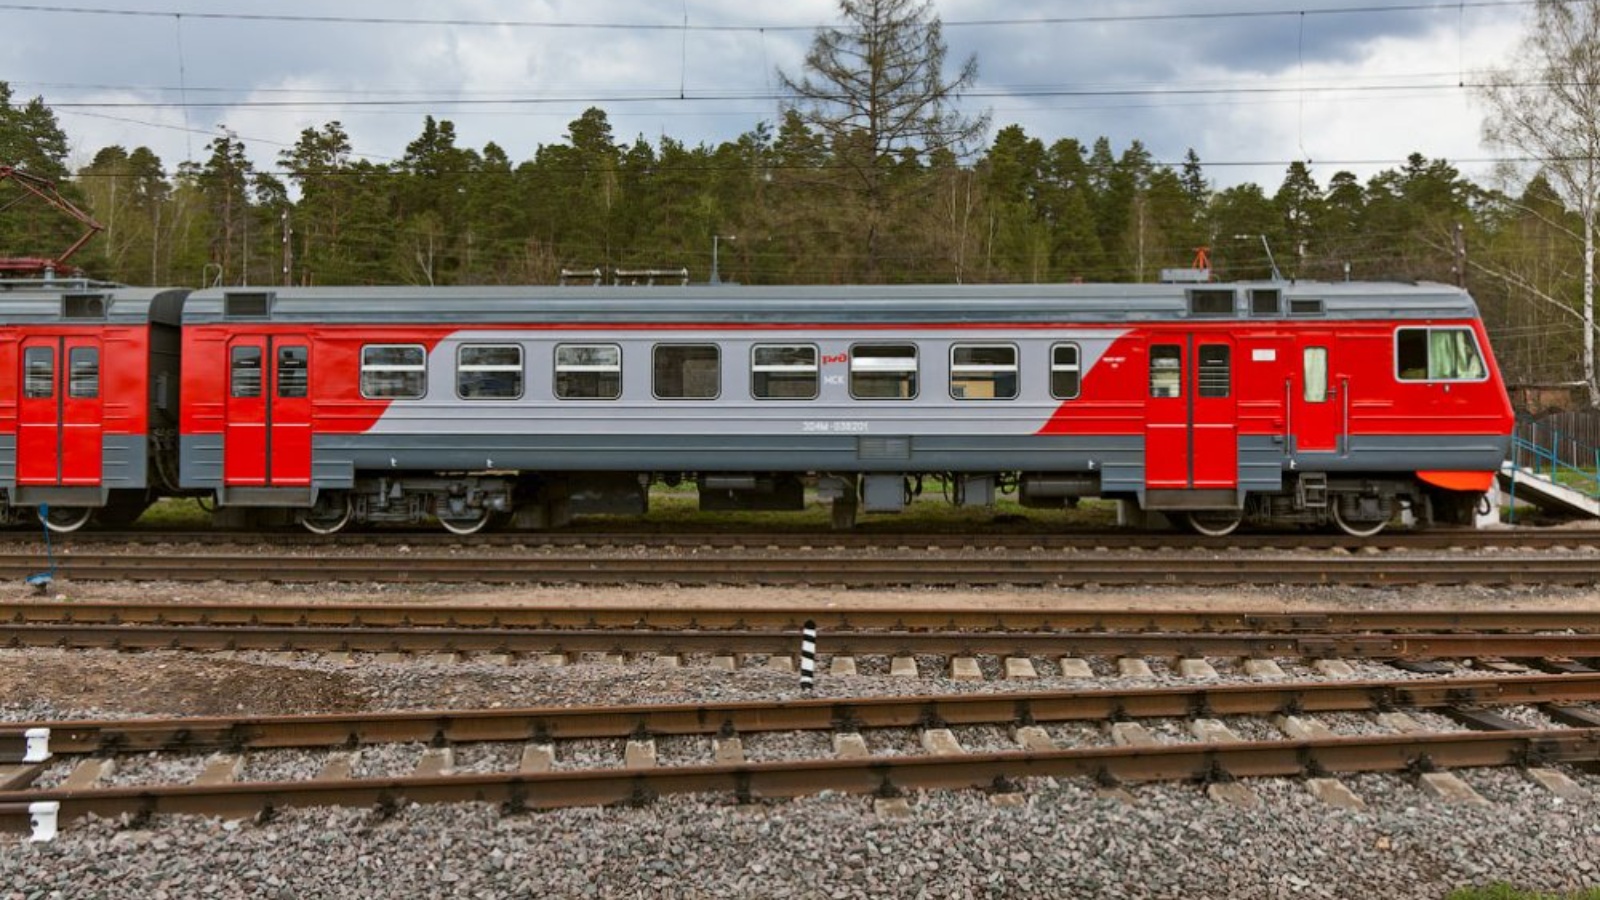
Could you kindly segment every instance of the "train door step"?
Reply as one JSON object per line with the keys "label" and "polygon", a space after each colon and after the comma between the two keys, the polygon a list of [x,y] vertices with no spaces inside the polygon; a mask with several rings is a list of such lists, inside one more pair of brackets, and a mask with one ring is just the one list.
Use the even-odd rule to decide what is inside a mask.
{"label": "train door step", "polygon": [[1216,489],[1146,489],[1143,509],[1156,511],[1171,510],[1183,511],[1190,510],[1230,510],[1239,508],[1238,490],[1230,488]]}
{"label": "train door step", "polygon": [[1303,509],[1325,509],[1328,503],[1327,473],[1315,472],[1301,474],[1296,483],[1297,501],[1297,507]]}

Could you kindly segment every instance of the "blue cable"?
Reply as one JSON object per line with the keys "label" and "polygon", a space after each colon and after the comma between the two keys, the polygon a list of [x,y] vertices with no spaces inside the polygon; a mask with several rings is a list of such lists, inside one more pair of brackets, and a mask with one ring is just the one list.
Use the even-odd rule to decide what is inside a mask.
{"label": "blue cable", "polygon": [[42,504],[39,508],[39,517],[43,528],[48,571],[32,574],[26,577],[25,583],[36,588],[41,593],[45,592],[53,582],[56,568],[54,561],[48,521],[49,510],[47,504]]}

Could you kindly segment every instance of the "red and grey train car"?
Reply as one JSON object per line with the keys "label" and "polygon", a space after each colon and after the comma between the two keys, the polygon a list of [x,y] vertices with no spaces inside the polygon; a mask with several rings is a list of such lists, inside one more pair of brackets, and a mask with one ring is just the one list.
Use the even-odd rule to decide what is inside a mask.
{"label": "red and grey train car", "polygon": [[1332,523],[1354,534],[1374,532],[1404,507],[1420,521],[1462,517],[1488,488],[1506,452],[1514,416],[1475,305],[1467,293],[1442,285],[1271,282],[1266,284],[822,287],[544,288],[354,288],[212,289],[188,295],[182,316],[181,490],[214,497],[224,518],[274,511],[323,532],[362,522],[411,522],[431,517],[464,534],[501,520],[515,527],[547,527],[575,513],[643,511],[652,481],[697,483],[706,509],[799,509],[807,486],[832,501],[837,525],[865,511],[898,511],[921,478],[942,476],[957,501],[979,505],[1014,487],[1026,506],[1059,506],[1090,496],[1125,499],[1217,534],[1247,522],[1276,526]]}
{"label": "red and grey train car", "polygon": [[188,291],[119,287],[69,280],[0,284],[0,522],[11,523],[39,514],[57,530],[73,530],[94,518],[108,525],[132,523],[155,497],[177,492],[177,434],[179,399],[179,333],[182,302]]}

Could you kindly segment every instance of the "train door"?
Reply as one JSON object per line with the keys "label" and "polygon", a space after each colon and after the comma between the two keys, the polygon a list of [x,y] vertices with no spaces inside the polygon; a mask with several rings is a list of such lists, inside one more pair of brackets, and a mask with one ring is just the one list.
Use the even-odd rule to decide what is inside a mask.
{"label": "train door", "polygon": [[101,483],[103,464],[101,358],[102,342],[96,337],[38,336],[24,339],[21,346],[22,390],[18,403],[17,484],[23,486],[96,486]]}
{"label": "train door", "polygon": [[224,484],[241,487],[305,487],[311,484],[311,424],[309,390],[309,341],[302,335],[246,335],[234,337],[227,345],[227,394],[224,436]]}
{"label": "train door", "polygon": [[1149,380],[1146,410],[1146,487],[1152,489],[1231,489],[1237,486],[1238,465],[1236,400],[1232,382],[1234,344],[1227,336],[1186,335],[1152,341],[1148,348]]}
{"label": "train door", "polygon": [[1335,345],[1333,333],[1318,332],[1306,335],[1301,344],[1297,376],[1298,388],[1291,391],[1293,413],[1294,449],[1298,452],[1336,452],[1340,435],[1340,385],[1335,383],[1332,355]]}

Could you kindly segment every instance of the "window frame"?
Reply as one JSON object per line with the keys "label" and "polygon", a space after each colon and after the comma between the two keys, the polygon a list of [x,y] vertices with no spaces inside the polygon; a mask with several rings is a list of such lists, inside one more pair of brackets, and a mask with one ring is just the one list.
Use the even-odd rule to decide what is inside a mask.
{"label": "window frame", "polygon": [[[815,401],[820,395],[821,375],[821,354],[817,345],[810,343],[779,343],[767,342],[751,344],[750,357],[750,392],[752,399],[759,401]],[[811,376],[811,392],[809,396],[797,396],[791,397],[764,395],[757,391],[757,373],[793,373],[809,372]],[[798,365],[762,364],[757,362],[757,353],[763,349],[808,350],[813,360],[809,366]]]}
{"label": "window frame", "polygon": [[[650,377],[652,397],[657,400],[670,401],[715,401],[721,397],[723,368],[721,364],[722,352],[721,346],[713,342],[694,341],[690,342],[660,342],[652,344]],[[709,395],[683,395],[679,396],[663,395],[660,391],[660,385],[658,379],[658,353],[665,349],[681,350],[700,349],[708,349],[712,351],[715,364],[714,391]],[[685,381],[681,368],[679,374],[680,386]]]}
{"label": "window frame", "polygon": [[[1182,399],[1185,394],[1185,351],[1185,345],[1181,343],[1150,343],[1147,361],[1147,399]],[[1163,375],[1170,368],[1175,376],[1175,392],[1170,394],[1156,393],[1157,383],[1156,379],[1157,369],[1157,350],[1176,350],[1176,367],[1162,367]]]}
{"label": "window frame", "polygon": [[[562,342],[555,345],[552,352],[553,378],[551,384],[551,394],[558,400],[570,402],[595,401],[613,402],[621,399],[624,393],[623,374],[624,356],[622,346],[614,342]],[[614,395],[577,396],[560,393],[562,372],[603,374],[612,372],[616,374],[616,390]],[[612,365],[574,364],[563,365],[561,358],[562,350],[579,348],[596,349],[607,349],[615,351],[616,363]]]}
{"label": "window frame", "polygon": [[[1016,344],[1001,342],[963,342],[951,342],[949,349],[948,389],[952,399],[959,401],[990,402],[1014,401],[1021,396],[1021,375],[1020,352]],[[958,396],[955,392],[958,369],[976,373],[993,373],[998,374],[1008,372],[1013,376],[1012,391],[1008,396],[973,397]],[[1009,350],[1013,359],[1009,366],[994,364],[957,364],[955,357],[960,349]],[[992,377],[990,383],[995,383]]]}
{"label": "window frame", "polygon": [[[1200,399],[1232,399],[1233,345],[1226,343],[1206,342],[1197,344],[1194,349],[1195,365],[1195,398]],[[1216,373],[1214,369],[1207,369],[1206,351],[1222,351],[1222,392],[1217,394]],[[1214,380],[1208,382],[1208,374]]]}
{"label": "window frame", "polygon": [[[303,343],[293,344],[274,344],[275,354],[273,372],[273,395],[275,399],[309,399],[310,373],[310,345]],[[298,366],[292,364],[286,365],[285,355],[300,350],[301,358]],[[285,380],[285,373],[300,372],[298,384],[292,384]]]}
{"label": "window frame", "polygon": [[[23,400],[47,400],[56,398],[56,387],[57,357],[56,348],[52,346],[33,346],[23,348]],[[44,368],[42,375],[35,373],[38,364],[28,357],[43,355]],[[42,383],[43,389],[41,394],[38,386]]]}
{"label": "window frame", "polygon": [[[1082,390],[1082,349],[1080,344],[1074,341],[1054,342],[1050,348],[1049,364],[1050,368],[1049,388],[1051,397],[1058,400],[1070,400],[1080,398]],[[1057,392],[1055,378],[1058,371],[1069,371],[1074,373],[1074,392],[1069,396]],[[1056,353],[1060,349],[1073,349],[1075,358],[1070,368],[1057,363]]]}
{"label": "window frame", "polygon": [[[848,350],[847,374],[849,395],[853,400],[868,401],[910,401],[918,399],[921,387],[920,358],[921,346],[914,342],[895,342],[875,341],[852,344]],[[906,396],[863,396],[857,392],[857,374],[880,374],[888,372],[910,372],[912,391]],[[880,356],[858,357],[858,351],[864,348],[889,348],[908,348],[912,351],[910,357]],[[883,366],[877,373],[864,368],[858,371],[858,361],[865,359],[890,360],[909,359],[909,368],[901,366]]]}
{"label": "window frame", "polygon": [[[358,382],[358,388],[362,398],[372,400],[415,400],[424,399],[428,392],[428,351],[424,345],[413,343],[374,343],[360,345],[360,376]],[[421,377],[420,387],[417,393],[393,394],[374,394],[369,392],[367,382],[368,372],[419,372]],[[390,364],[381,365],[368,364],[367,355],[370,350],[414,350],[421,354],[421,362],[417,364],[394,365]]]}
{"label": "window frame", "polygon": [[[522,399],[526,393],[527,372],[526,363],[527,355],[521,343],[495,342],[463,342],[457,346],[455,361],[455,389],[457,398],[468,402],[489,401],[513,401]],[[484,395],[468,396],[462,392],[462,372],[516,372],[516,392],[512,395]],[[461,360],[466,351],[477,349],[516,350],[517,360],[515,364],[474,364],[468,366]]]}
{"label": "window frame", "polygon": [[[228,385],[228,399],[239,400],[253,400],[265,398],[267,388],[265,375],[266,357],[265,348],[251,343],[234,344],[229,348],[228,363],[229,380]],[[253,354],[255,361],[255,384],[253,392],[241,392],[240,387],[239,372],[249,371],[250,367],[241,367],[239,362]]]}
{"label": "window frame", "polygon": [[[1301,395],[1302,402],[1309,404],[1322,404],[1328,402],[1332,396],[1329,346],[1320,344],[1302,346],[1301,367],[1302,390]],[[1320,375],[1314,386],[1314,379],[1309,377],[1307,368],[1315,354],[1320,360]],[[1313,395],[1312,386],[1319,388]]]}
{"label": "window frame", "polygon": [[[96,346],[84,346],[80,345],[67,348],[67,383],[66,400],[91,400],[100,399],[101,392],[102,369],[100,348]],[[89,355],[93,369],[91,390],[85,392],[80,386],[79,357],[85,355]]]}
{"label": "window frame", "polygon": [[[1433,326],[1417,325],[1396,327],[1393,337],[1393,349],[1394,357],[1393,374],[1397,382],[1412,384],[1447,383],[1481,383],[1489,380],[1491,375],[1488,359],[1474,329],[1464,325]],[[1466,333],[1472,341],[1472,348],[1483,371],[1482,375],[1474,378],[1462,377],[1436,377],[1426,374],[1421,378],[1407,378],[1402,373],[1400,354],[1400,334],[1406,331],[1419,331],[1424,333],[1424,345],[1427,355],[1425,373],[1431,372],[1433,346],[1432,335],[1435,331]]]}

